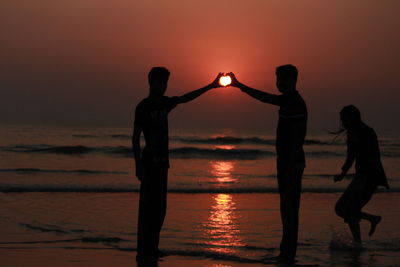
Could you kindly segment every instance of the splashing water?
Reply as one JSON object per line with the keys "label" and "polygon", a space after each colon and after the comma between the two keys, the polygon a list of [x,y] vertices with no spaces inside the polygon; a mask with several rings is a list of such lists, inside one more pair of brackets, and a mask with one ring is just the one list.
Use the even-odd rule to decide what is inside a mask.
{"label": "splashing water", "polygon": [[331,232],[332,232],[331,236],[331,240],[329,246],[330,250],[336,250],[357,251],[361,251],[365,249],[361,244],[354,242],[352,238],[348,232],[343,230],[339,230],[332,227],[331,228]]}

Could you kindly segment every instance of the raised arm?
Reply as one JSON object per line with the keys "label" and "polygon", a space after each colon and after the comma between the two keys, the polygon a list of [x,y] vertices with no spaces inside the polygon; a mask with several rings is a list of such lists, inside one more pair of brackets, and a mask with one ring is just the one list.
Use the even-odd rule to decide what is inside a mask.
{"label": "raised arm", "polygon": [[135,160],[136,172],[136,176],[141,182],[144,177],[143,168],[141,159],[141,155],[140,138],[142,131],[142,127],[136,124],[135,123],[134,127],[132,139],[132,147],[134,155]]}
{"label": "raised arm", "polygon": [[232,72],[227,74],[232,77],[232,81],[231,86],[237,87],[238,88],[243,92],[244,92],[250,96],[262,102],[271,104],[275,105],[279,105],[278,96],[279,95],[272,94],[249,87],[238,81],[234,74]]}
{"label": "raised arm", "polygon": [[186,103],[191,101],[195,99],[204,93],[214,88],[220,87],[219,82],[220,77],[223,76],[223,73],[219,73],[214,81],[208,85],[204,87],[190,92],[183,95],[179,97],[179,103]]}

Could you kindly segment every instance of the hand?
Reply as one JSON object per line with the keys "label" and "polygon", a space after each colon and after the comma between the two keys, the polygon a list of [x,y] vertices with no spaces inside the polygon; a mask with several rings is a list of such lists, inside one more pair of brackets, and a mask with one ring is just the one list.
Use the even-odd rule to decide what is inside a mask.
{"label": "hand", "polygon": [[208,85],[210,89],[211,88],[215,88],[222,87],[219,83],[220,77],[224,76],[224,73],[220,72],[212,83]]}
{"label": "hand", "polygon": [[226,74],[229,75],[231,77],[232,81],[230,85],[228,86],[238,87],[236,88],[241,88],[242,84],[242,83],[239,82],[236,77],[234,73],[233,72],[230,72]]}
{"label": "hand", "polygon": [[338,174],[340,175],[334,175],[334,182],[340,181],[344,179],[344,175],[342,174]]}
{"label": "hand", "polygon": [[144,174],[144,170],[143,165],[140,161],[139,163],[136,163],[136,176],[139,181],[143,181],[145,176]]}

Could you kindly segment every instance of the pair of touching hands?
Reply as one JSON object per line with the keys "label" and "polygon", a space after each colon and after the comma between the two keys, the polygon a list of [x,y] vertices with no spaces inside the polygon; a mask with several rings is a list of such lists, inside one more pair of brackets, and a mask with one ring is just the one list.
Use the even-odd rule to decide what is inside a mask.
{"label": "pair of touching hands", "polygon": [[[220,72],[212,83],[208,85],[210,88],[214,88],[231,86],[240,88],[241,84],[242,85],[237,79],[234,73],[232,72],[226,73]],[[226,85],[223,83],[226,82]],[[226,79],[225,81],[223,80]]]}

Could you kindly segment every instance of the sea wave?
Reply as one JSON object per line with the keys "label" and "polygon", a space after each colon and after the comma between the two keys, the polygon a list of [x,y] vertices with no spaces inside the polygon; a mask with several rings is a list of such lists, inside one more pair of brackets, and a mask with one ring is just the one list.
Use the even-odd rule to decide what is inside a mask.
{"label": "sea wave", "polygon": [[[224,136],[220,136],[205,138],[193,136],[171,136],[170,139],[171,142],[177,142],[189,144],[228,144],[232,145],[239,144],[264,145],[275,145],[275,139],[268,139],[257,137],[246,137]],[[102,138],[125,139],[131,139],[133,136],[126,134],[112,134],[101,136],[102,135],[79,134],[73,134],[72,137],[83,138]],[[314,139],[305,139],[305,145],[341,145],[345,143],[341,141],[333,142],[331,140],[325,141]]]}
{"label": "sea wave", "polygon": [[100,136],[89,134],[74,134],[71,136],[78,138],[96,138],[100,137]]}
{"label": "sea wave", "polygon": [[183,147],[179,148],[175,148],[170,150],[170,156],[173,158],[214,158],[218,159],[222,158],[227,159],[256,159],[274,156],[276,152],[262,150],[252,149],[209,149],[190,147]]}
{"label": "sea wave", "polygon": [[[74,170],[54,169],[25,168],[14,168],[6,169],[0,169],[0,173],[15,173],[28,175],[33,174],[51,173],[54,174],[68,174],[91,175],[128,175],[131,173],[127,171],[114,171],[94,170],[78,169]],[[276,179],[276,174],[262,175],[243,173],[233,173],[237,177],[255,178],[270,179]],[[332,179],[335,174],[304,174],[302,179],[313,179],[317,178],[328,179]],[[345,180],[354,179],[354,173],[346,175]],[[206,178],[216,178],[212,175],[202,174],[201,177]],[[185,174],[179,176],[199,176],[197,175]],[[220,182],[216,181],[215,180],[214,185]],[[388,178],[388,180],[396,180],[392,179]]]}
{"label": "sea wave", "polygon": [[[275,153],[274,149],[269,150],[259,149],[248,149],[234,148],[230,149],[216,148],[206,148],[192,147],[178,147],[170,149],[170,158],[189,159],[203,158],[210,159],[246,159],[251,160],[270,157],[274,157]],[[37,145],[15,145],[13,146],[1,147],[1,150],[5,152],[26,153],[44,153],[53,154],[76,155],[82,155],[96,153],[121,156],[124,157],[132,157],[133,153],[131,147],[125,146],[114,146],[92,147],[80,145],[70,146],[55,146],[43,144]],[[345,151],[340,152],[329,150],[306,151],[306,156],[310,158],[342,157],[345,156]],[[391,158],[400,157],[400,151],[382,151],[381,156]]]}
{"label": "sea wave", "polygon": [[2,150],[8,152],[33,153],[45,153],[66,154],[85,154],[95,152],[95,149],[85,146],[80,145],[72,146],[55,146],[43,144],[38,144],[40,145],[17,145],[13,146],[3,147]]}
{"label": "sea wave", "polygon": [[[186,159],[199,158],[218,159],[222,158],[227,159],[257,159],[276,156],[274,151],[255,149],[227,149],[217,148],[213,149],[193,147],[179,147],[170,149],[170,157],[175,158]],[[132,150],[130,147],[122,146],[117,146],[113,147],[109,146],[99,147],[92,147],[77,145],[79,146],[53,146],[40,144],[42,145],[19,145],[6,147],[2,147],[2,151],[20,153],[44,153],[55,154],[76,155],[80,155],[94,153],[100,153],[112,155],[117,155],[127,157],[132,157]],[[343,154],[329,151],[318,151],[316,152],[312,152],[306,153],[310,156],[323,157],[328,157],[343,156]]]}
{"label": "sea wave", "polygon": [[[189,137],[172,136],[170,141],[192,144],[214,144],[218,145],[218,144],[222,145],[226,144],[227,145],[246,144],[257,145],[271,145],[271,146],[275,145],[275,139],[267,139],[256,137],[248,137],[242,138],[244,137],[224,136],[220,136],[209,138],[202,138],[193,136]],[[337,142],[333,143],[332,141],[324,141],[313,139],[305,139],[305,145],[342,145],[344,142]]]}
{"label": "sea wave", "polygon": [[[268,139],[257,137],[246,137],[224,136],[220,136],[208,138],[203,138],[194,136],[186,137],[177,136],[173,136],[169,139],[172,141],[184,143],[189,144],[204,144],[227,145],[247,144],[252,145],[265,145],[274,146],[276,142],[275,139]],[[345,139],[339,140],[334,141],[333,138],[322,138],[326,140],[314,139],[307,139],[303,142],[305,146],[343,146],[346,144]],[[380,145],[386,147],[400,147],[400,140],[394,139],[382,139],[380,141]]]}
{"label": "sea wave", "polygon": [[123,139],[131,139],[132,137],[131,135],[125,134],[112,134],[102,135],[84,134],[72,134],[72,137],[79,138],[106,138]]}
{"label": "sea wave", "polygon": [[[0,192],[5,193],[27,193],[36,192],[59,193],[139,193],[139,188],[123,186],[125,187],[91,186],[60,186],[20,185],[22,186],[14,185],[6,185],[2,184],[0,187]],[[278,189],[274,187],[259,187],[221,188],[178,188],[170,187],[168,190],[169,193],[186,194],[202,194],[206,193],[221,194],[237,194],[260,193],[279,193]],[[303,193],[342,193],[345,189],[330,187],[322,188],[304,187],[302,190]],[[392,188],[388,190],[378,188],[377,193],[400,193],[400,188]]]}
{"label": "sea wave", "polygon": [[[221,136],[210,137],[188,136],[183,136],[175,135],[170,137],[170,141],[174,142],[190,144],[207,144],[224,145],[222,144],[231,145],[239,144],[260,145],[266,145],[268,146],[275,145],[275,138],[262,138],[255,136],[246,137],[230,136],[221,135]],[[320,138],[312,138],[306,139],[304,144],[307,146],[342,146],[346,144],[346,138],[343,138],[335,140],[327,135]],[[132,138],[132,135],[123,133],[119,133],[115,134],[96,135],[92,134],[72,134],[73,137],[80,138],[101,138],[122,139],[126,140]],[[380,138],[379,140],[380,146],[397,148],[400,147],[400,139],[386,138]]]}
{"label": "sea wave", "polygon": [[49,169],[29,168],[16,168],[14,169],[0,169],[0,173],[3,172],[8,172],[25,173],[29,174],[34,173],[62,173],[81,174],[128,174],[128,172],[114,171],[91,170],[82,169],[74,170],[53,169]]}
{"label": "sea wave", "polygon": [[113,135],[108,135],[108,137],[119,139],[131,139],[132,137],[131,135],[121,134],[111,134]]}

